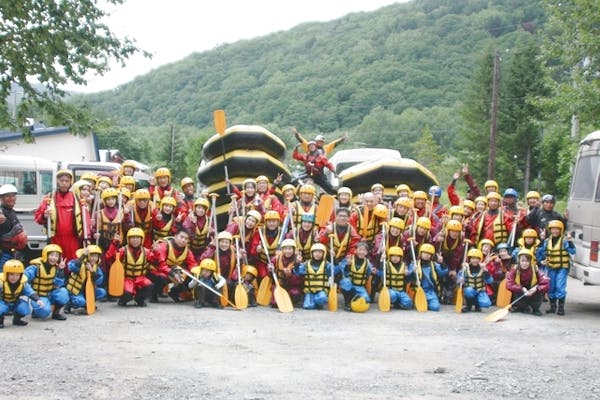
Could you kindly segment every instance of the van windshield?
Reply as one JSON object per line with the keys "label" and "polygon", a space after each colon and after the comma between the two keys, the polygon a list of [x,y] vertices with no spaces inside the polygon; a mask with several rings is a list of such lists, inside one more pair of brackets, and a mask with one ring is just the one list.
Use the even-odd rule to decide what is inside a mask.
{"label": "van windshield", "polygon": [[32,195],[37,193],[37,173],[34,171],[1,170],[0,170],[0,185],[8,184],[12,184],[17,188],[18,194]]}
{"label": "van windshield", "polygon": [[599,201],[600,193],[596,193],[595,189],[597,185],[598,170],[600,165],[600,155],[593,155],[591,156],[587,156],[581,157],[578,161],[576,170],[573,178],[572,191],[571,196],[573,199],[584,200],[594,200]]}

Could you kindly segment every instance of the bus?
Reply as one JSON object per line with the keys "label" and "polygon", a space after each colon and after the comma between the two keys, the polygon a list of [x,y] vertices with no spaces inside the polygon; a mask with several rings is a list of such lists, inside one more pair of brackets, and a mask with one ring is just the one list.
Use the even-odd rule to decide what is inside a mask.
{"label": "bus", "polygon": [[599,244],[600,240],[600,130],[589,134],[580,142],[567,206],[569,216],[567,228],[573,238],[576,249],[570,274],[588,284],[600,284]]}

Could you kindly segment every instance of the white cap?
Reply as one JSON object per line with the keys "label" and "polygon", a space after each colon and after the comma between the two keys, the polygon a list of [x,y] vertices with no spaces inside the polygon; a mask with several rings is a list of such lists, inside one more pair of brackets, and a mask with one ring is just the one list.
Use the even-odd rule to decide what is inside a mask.
{"label": "white cap", "polygon": [[18,192],[17,188],[14,185],[10,184],[5,184],[0,187],[0,196],[8,194],[13,194],[11,193],[17,194]]}

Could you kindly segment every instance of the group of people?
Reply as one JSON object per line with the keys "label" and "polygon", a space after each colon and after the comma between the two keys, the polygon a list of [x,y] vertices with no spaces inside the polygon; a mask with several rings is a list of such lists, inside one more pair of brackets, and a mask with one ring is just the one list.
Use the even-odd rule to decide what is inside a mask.
{"label": "group of people", "polygon": [[[167,297],[176,302],[191,300],[196,308],[233,305],[236,286],[245,288],[250,306],[256,306],[263,290],[274,291],[274,284],[262,289],[263,280],[274,275],[296,305],[308,309],[327,308],[331,288],[339,288],[347,311],[366,312],[384,285],[389,289],[391,305],[398,309],[413,309],[415,289],[425,291],[428,310],[435,311],[464,295],[463,313],[491,306],[501,290],[509,290],[514,300],[521,298],[513,309],[538,315],[545,295],[550,305],[547,312],[564,315],[570,255],[575,251],[571,238],[565,232],[565,217],[554,211],[555,197],[528,192],[525,205],[519,204],[517,191],[509,187],[501,193],[497,181],[486,181],[482,195],[470,176],[467,164],[456,173],[447,189],[448,205],[441,204],[442,188],[433,186],[426,192],[400,184],[396,187],[397,198],[392,201],[384,198],[384,186],[375,182],[370,191],[356,196],[348,186],[337,189],[335,202],[321,200],[314,185],[307,183],[296,186],[263,176],[245,180],[240,188],[233,185],[228,225],[219,227],[215,213],[215,196],[207,193],[197,196],[193,179],[184,177],[175,189],[169,169],[157,168],[149,189],[136,187],[134,162],[125,161],[119,176],[109,177],[84,174],[77,182],[69,169],[56,172],[57,188],[42,201],[34,219],[48,230],[49,242],[40,256],[26,265],[16,258],[3,257],[0,290],[0,328],[6,314],[12,313],[14,325],[25,325],[24,317],[66,319],[64,314],[86,309],[86,283],[92,281],[94,301],[115,300],[120,307],[133,303],[140,307]],[[0,188],[3,212],[0,216],[0,233],[20,231],[9,225],[17,192],[6,184]],[[114,295],[108,284],[116,263],[123,265],[122,291]],[[462,174],[469,187],[466,199],[460,199],[455,187]],[[269,296],[271,306],[276,306],[274,296]]]}

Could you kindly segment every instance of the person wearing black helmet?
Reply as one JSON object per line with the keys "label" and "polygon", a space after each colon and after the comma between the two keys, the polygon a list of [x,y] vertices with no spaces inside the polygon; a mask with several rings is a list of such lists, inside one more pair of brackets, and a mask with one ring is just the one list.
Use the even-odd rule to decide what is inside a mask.
{"label": "person wearing black helmet", "polygon": [[566,226],[568,216],[559,214],[558,212],[554,210],[556,200],[554,195],[550,194],[544,194],[541,199],[542,205],[541,207],[534,207],[526,217],[527,224],[538,231],[540,234],[540,238],[543,239],[548,236],[548,232],[547,227],[549,222],[555,220],[559,220]]}

